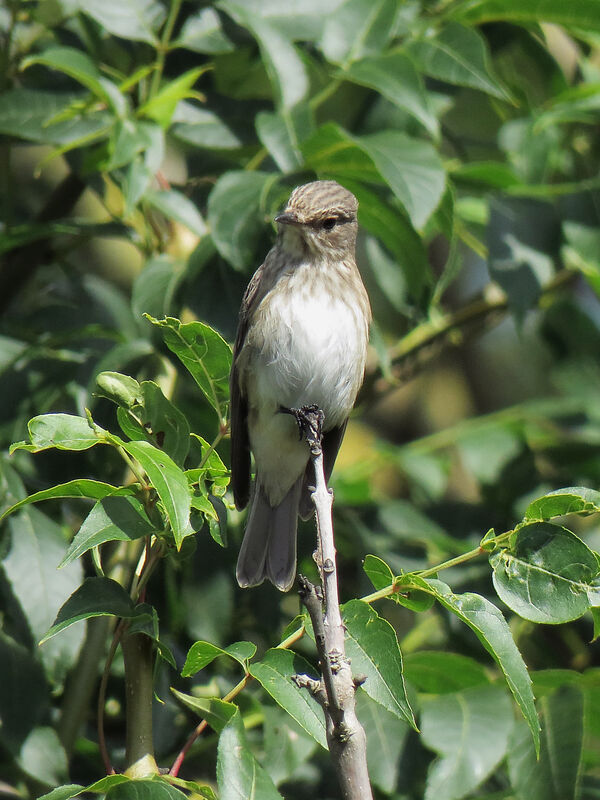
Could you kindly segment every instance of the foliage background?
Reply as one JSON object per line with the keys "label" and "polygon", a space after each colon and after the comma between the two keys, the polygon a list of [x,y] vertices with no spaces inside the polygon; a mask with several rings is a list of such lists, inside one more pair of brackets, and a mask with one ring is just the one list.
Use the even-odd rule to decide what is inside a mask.
{"label": "foliage background", "polygon": [[[117,431],[113,405],[96,393],[96,375],[110,369],[154,381],[227,461],[227,441],[210,406],[143,314],[203,320],[231,341],[242,291],[273,240],[272,218],[295,185],[317,177],[338,179],[361,201],[359,259],[374,309],[373,347],[366,382],[334,475],[336,527],[343,598],[359,597],[372,590],[360,562],[372,552],[399,572],[426,568],[475,548],[488,529],[512,530],[530,501],[564,485],[596,488],[600,478],[599,352],[600,224],[599,210],[600,8],[596,0],[458,0],[454,2],[367,0],[178,2],[94,0],[8,1],[0,11],[0,175],[3,225],[1,235],[0,436],[3,448],[27,436],[27,419],[46,412],[92,413],[102,426]],[[394,624],[405,658],[405,674],[419,717],[420,735],[363,696],[361,712],[369,736],[371,777],[381,798],[592,798],[600,791],[600,686],[591,614],[565,625],[536,625],[503,607],[533,677],[544,728],[540,763],[494,664],[470,631],[441,607],[417,613],[388,602],[377,610]],[[1,544],[2,617],[0,702],[1,792],[31,798],[69,780],[86,785],[104,774],[96,743],[94,695],[107,644],[105,618],[75,626],[38,648],[64,600],[95,570],[89,555],[61,570],[55,569],[90,507],[85,501],[65,500],[26,508],[3,525]],[[300,609],[295,594],[280,596],[269,586],[242,593],[232,577],[244,520],[229,508],[225,550],[214,523],[184,542],[184,558],[167,556],[147,589],[179,669],[192,642],[205,639],[219,646],[250,639],[264,652]],[[239,696],[250,745],[285,798],[336,796],[335,783],[324,752],[255,686]],[[106,448],[77,452],[16,453],[2,460],[2,505],[69,479],[88,477],[119,484],[125,480],[121,459]],[[223,694],[238,681],[239,665],[220,659],[189,682],[165,665],[157,673],[156,748],[159,763],[169,764],[195,723],[193,716],[169,691],[170,686],[200,696]],[[106,704],[108,744],[118,766],[124,756],[122,662],[116,658]],[[444,574],[455,592],[475,591],[498,603],[485,559],[475,559]],[[215,785],[216,734],[206,734],[185,762],[184,776]],[[600,545],[597,515],[569,521],[591,548]],[[307,525],[301,535],[301,569],[311,575],[312,533]],[[125,553],[118,547],[104,555],[112,570]]]}

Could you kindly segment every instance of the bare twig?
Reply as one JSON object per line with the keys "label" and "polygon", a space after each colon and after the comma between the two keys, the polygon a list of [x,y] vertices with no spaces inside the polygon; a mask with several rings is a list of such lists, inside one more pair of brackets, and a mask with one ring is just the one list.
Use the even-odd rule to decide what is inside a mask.
{"label": "bare twig", "polygon": [[297,412],[302,422],[302,428],[310,447],[315,473],[315,487],[312,496],[316,511],[318,542],[317,560],[323,588],[324,614],[318,589],[305,578],[301,578],[301,598],[311,618],[323,677],[320,683],[302,676],[296,676],[296,683],[309,689],[323,707],[325,716],[327,741],[344,800],[369,800],[372,796],[367,767],[365,733],[355,713],[355,695],[356,685],[353,679],[350,664],[345,654],[344,628],[339,607],[336,555],[331,514],[333,497],[326,484],[321,443],[322,410],[311,407]]}

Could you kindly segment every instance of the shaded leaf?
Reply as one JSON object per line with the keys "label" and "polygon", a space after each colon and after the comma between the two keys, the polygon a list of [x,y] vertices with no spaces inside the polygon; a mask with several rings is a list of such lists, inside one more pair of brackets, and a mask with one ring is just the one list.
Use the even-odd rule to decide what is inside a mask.
{"label": "shaded leaf", "polygon": [[259,764],[249,747],[240,713],[238,711],[227,724],[223,730],[219,739],[217,766],[217,777],[220,800],[238,800],[255,797],[261,800],[281,800],[281,797],[267,773]]}
{"label": "shaded leaf", "polygon": [[439,204],[445,189],[445,173],[438,154],[432,145],[421,140],[411,138],[402,132],[390,130],[355,138],[356,143],[369,155],[381,175],[405,208],[414,226],[418,229],[422,227]]}
{"label": "shaded leaf", "polygon": [[[18,600],[34,641],[39,641],[51,625],[60,608],[81,583],[83,571],[80,564],[73,564],[64,571],[58,571],[56,567],[64,552],[64,534],[58,524],[35,508],[29,508],[9,520],[10,549],[2,563],[4,572],[12,593]],[[39,653],[51,681],[60,682],[76,661],[84,634],[83,630],[72,630],[60,639],[51,643]]]}
{"label": "shaded leaf", "polygon": [[423,702],[421,718],[422,740],[425,745],[439,753],[440,757],[433,762],[428,771],[425,800],[452,800],[463,797],[477,787],[493,770],[503,758],[507,750],[509,738],[514,722],[511,703],[507,694],[503,689],[492,686],[470,688],[455,694],[447,694]]}
{"label": "shaded leaf", "polygon": [[600,31],[600,19],[598,15],[598,7],[595,0],[572,0],[567,4],[561,3],[557,0],[522,0],[517,4],[509,0],[474,0],[476,1],[460,5],[450,11],[451,15],[468,24],[479,24],[487,22],[503,20],[523,24],[535,22],[552,22],[559,25],[572,26],[593,31]]}
{"label": "shaded leaf", "polygon": [[582,694],[578,688],[565,686],[557,692],[540,700],[542,715],[542,745],[538,759],[526,729],[523,723],[517,725],[511,740],[508,758],[508,768],[511,781],[519,797],[529,800],[577,800],[580,796],[580,784],[583,754],[584,704]]}
{"label": "shaded leaf", "polygon": [[147,516],[143,506],[138,500],[132,497],[107,496],[96,504],[84,521],[74,538],[59,566],[63,567],[93,548],[110,541],[132,541],[136,539],[151,535],[157,532]]}
{"label": "shaded leaf", "polygon": [[366,55],[381,52],[390,40],[393,32],[393,24],[397,9],[396,0],[348,0],[341,4],[325,19],[320,42],[320,47],[329,62],[348,64]]}
{"label": "shaded leaf", "polygon": [[429,588],[440,603],[451,612],[455,614],[473,630],[483,645],[496,661],[507,681],[508,685],[530,728],[536,750],[539,751],[539,726],[530,679],[526,666],[514,641],[507,623],[499,610],[485,598],[474,593],[454,594],[447,585],[438,580],[427,579],[418,582]]}
{"label": "shaded leaf", "polygon": [[216,11],[210,7],[205,7],[188,17],[184,24],[178,37],[173,44],[179,47],[184,47],[196,52],[213,54],[230,52],[234,50],[234,45],[223,29],[220,18]]}
{"label": "shaded leaf", "polygon": [[205,235],[207,231],[206,224],[203,219],[195,204],[179,191],[173,189],[147,192],[145,198],[148,203],[160,211],[167,217],[181,223],[198,236],[201,237]]}
{"label": "shaded leaf", "polygon": [[409,725],[402,721],[396,716],[388,711],[381,705],[371,700],[365,692],[359,688],[356,693],[356,712],[366,736],[368,769],[371,782],[387,794],[391,794],[398,784],[399,763],[410,729]]}
{"label": "shaded leaf", "polygon": [[482,665],[469,657],[455,653],[431,651],[408,653],[404,659],[404,674],[407,680],[420,691],[433,694],[444,694],[459,691],[477,686],[486,685],[490,682]]}
{"label": "shaded leaf", "polygon": [[268,74],[279,108],[290,109],[304,98],[309,88],[308,78],[304,64],[291,40],[265,18],[261,18],[243,5],[230,0],[222,0],[219,5],[235,18],[237,22],[250,30],[260,46],[263,62]]}
{"label": "shaded leaf", "polygon": [[437,120],[430,106],[429,99],[422,80],[411,59],[402,53],[396,52],[366,57],[349,65],[345,72],[340,75],[351,81],[371,88],[418,120],[432,135],[436,136],[439,128]]}
{"label": "shaded leaf", "polygon": [[21,747],[17,760],[20,767],[25,773],[46,785],[54,785],[64,780],[68,774],[67,756],[55,730],[50,727],[38,727],[31,732]]}
{"label": "shaded leaf", "polygon": [[263,221],[261,213],[261,199],[268,183],[274,179],[268,173],[240,171],[228,171],[220,177],[209,196],[208,203],[208,220],[213,240],[220,254],[237,270],[246,270],[253,264],[254,248],[260,234],[260,228]]}
{"label": "shaded leaf", "polygon": [[89,15],[108,31],[116,36],[137,41],[143,41],[153,44],[157,43],[157,32],[166,15],[165,7],[157,0],[127,0],[126,4],[119,0],[78,0],[79,7],[82,12]]}
{"label": "shaded leaf", "polygon": [[136,616],[137,612],[131,599],[125,589],[114,580],[103,577],[91,577],[85,579],[81,585],[69,598],[60,609],[53,625],[46,633],[39,644],[42,644],[61,631],[78,621],[97,616],[114,616],[130,619]]}
{"label": "shaded leaf", "polygon": [[509,95],[494,75],[485,41],[479,32],[471,28],[451,22],[427,37],[410,41],[407,45],[407,52],[416,62],[421,71],[428,75],[448,83],[466,86],[481,90],[496,97],[508,99]]}

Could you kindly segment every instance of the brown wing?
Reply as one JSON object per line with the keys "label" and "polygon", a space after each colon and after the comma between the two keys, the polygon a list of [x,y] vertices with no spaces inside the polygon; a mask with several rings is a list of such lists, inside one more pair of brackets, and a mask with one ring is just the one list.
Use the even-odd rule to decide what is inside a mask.
{"label": "brown wing", "polygon": [[[324,465],[325,479],[328,484],[335,462],[336,458],[344,436],[347,424],[347,419],[343,424],[329,431],[323,435],[322,446]],[[314,507],[308,487],[315,484],[313,462],[309,459],[304,476],[301,496],[300,501],[299,513],[302,519],[308,519],[312,514]]]}
{"label": "brown wing", "polygon": [[247,288],[243,298],[240,310],[237,334],[233,350],[233,356],[230,380],[230,424],[231,446],[231,480],[235,503],[238,510],[244,508],[248,503],[250,491],[250,448],[247,424],[248,404],[246,396],[241,392],[237,359],[243,347],[249,325],[249,320],[255,304],[260,294],[259,289],[264,267],[264,263],[254,274]]}

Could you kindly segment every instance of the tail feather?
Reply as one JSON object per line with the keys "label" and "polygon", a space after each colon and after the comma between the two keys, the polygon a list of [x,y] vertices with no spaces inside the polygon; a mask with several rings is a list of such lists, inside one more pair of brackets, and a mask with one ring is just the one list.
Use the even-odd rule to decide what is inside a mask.
{"label": "tail feather", "polygon": [[302,483],[301,477],[291,488],[278,506],[271,507],[258,478],[255,485],[243,541],[238,558],[236,574],[239,585],[244,588],[259,585],[267,578],[281,591],[288,591],[294,581],[296,570],[296,542],[298,507]]}

